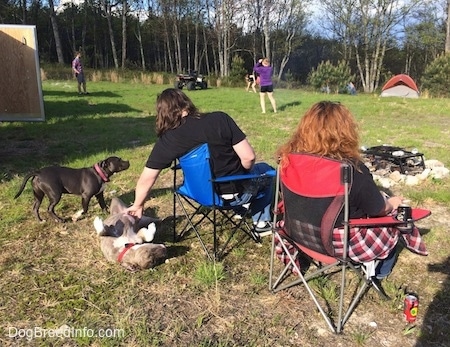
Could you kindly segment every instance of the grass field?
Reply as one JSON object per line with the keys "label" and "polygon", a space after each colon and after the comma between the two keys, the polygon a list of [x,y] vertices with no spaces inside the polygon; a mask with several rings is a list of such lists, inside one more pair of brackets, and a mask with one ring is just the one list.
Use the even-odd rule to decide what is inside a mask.
{"label": "grass field", "polygon": [[[90,166],[110,155],[116,155],[131,161],[130,169],[113,176],[105,191],[107,202],[116,195],[128,203],[132,202],[135,184],[155,140],[154,125],[156,95],[170,85],[143,85],[136,83],[88,82],[89,96],[78,96],[74,81],[49,81],[43,83],[46,123],[0,123],[0,246],[0,346],[376,346],[449,346],[450,336],[450,179],[429,180],[416,187],[394,186],[394,191],[410,198],[414,205],[430,209],[433,215],[419,223],[430,255],[423,258],[404,250],[385,286],[394,301],[384,302],[370,292],[362,301],[340,335],[332,335],[302,287],[274,294],[267,289],[270,257],[270,238],[266,237],[260,245],[248,240],[233,248],[221,262],[209,264],[194,234],[177,243],[172,243],[172,174],[170,170],[163,171],[146,205],[146,214],[161,219],[155,242],[165,243],[169,251],[169,260],[151,271],[128,273],[117,264],[107,262],[102,255],[92,222],[96,215],[105,216],[93,199],[88,215],[79,221],[59,224],[50,220],[40,224],[31,212],[33,198],[30,184],[18,199],[13,199],[26,173],[42,166],[57,164],[75,167]],[[450,99],[420,99],[380,98],[376,95],[327,95],[299,90],[275,90],[279,113],[273,114],[267,100],[267,114],[261,114],[258,95],[236,88],[211,88],[207,90],[185,91],[202,111],[222,110],[230,114],[246,133],[259,159],[275,165],[274,152],[294,129],[305,110],[314,102],[329,99],[346,104],[360,123],[362,144],[367,147],[383,144],[419,149],[427,159],[438,159],[450,168]],[[417,325],[407,326],[402,317],[402,294],[406,289],[419,293],[420,303]],[[65,195],[55,211],[66,219],[80,209],[80,197]],[[73,328],[71,337],[57,337],[57,328]],[[40,214],[47,219],[45,200]]]}

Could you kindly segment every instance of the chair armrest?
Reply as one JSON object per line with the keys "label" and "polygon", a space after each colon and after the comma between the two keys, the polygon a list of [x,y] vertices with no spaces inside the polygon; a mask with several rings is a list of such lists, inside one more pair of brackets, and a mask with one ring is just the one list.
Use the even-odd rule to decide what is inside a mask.
{"label": "chair armrest", "polygon": [[233,181],[244,180],[262,178],[271,177],[275,177],[276,175],[276,171],[274,170],[270,170],[262,174],[251,174],[235,175],[219,177],[212,180],[213,182],[218,183],[228,182]]}
{"label": "chair armrest", "polygon": [[[377,226],[390,225],[405,224],[405,222],[397,220],[392,214],[387,216],[377,217],[366,218],[350,219],[348,224],[352,227],[359,226]],[[412,220],[415,221],[425,218],[431,215],[431,211],[424,209],[416,208],[412,208]]]}

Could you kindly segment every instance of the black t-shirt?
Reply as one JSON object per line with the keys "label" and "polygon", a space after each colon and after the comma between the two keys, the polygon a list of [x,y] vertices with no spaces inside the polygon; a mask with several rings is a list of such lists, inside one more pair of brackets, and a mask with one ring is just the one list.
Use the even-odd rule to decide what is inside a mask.
{"label": "black t-shirt", "polygon": [[[384,197],[381,194],[379,189],[375,183],[369,170],[363,163],[359,163],[360,172],[354,169],[352,185],[349,195],[349,218],[361,218],[379,216],[384,209],[385,203]],[[335,225],[338,226],[342,226],[343,215],[341,215]]]}
{"label": "black t-shirt", "polygon": [[232,147],[246,138],[243,132],[229,115],[223,112],[213,112],[211,113],[203,114],[199,117],[188,116],[184,118],[184,123],[177,128],[169,130],[162,135],[157,141],[146,163],[146,167],[154,169],[163,169],[169,167],[174,160],[182,156],[199,145],[204,143],[208,143],[215,177],[245,173],[247,171],[242,167],[240,159]]}

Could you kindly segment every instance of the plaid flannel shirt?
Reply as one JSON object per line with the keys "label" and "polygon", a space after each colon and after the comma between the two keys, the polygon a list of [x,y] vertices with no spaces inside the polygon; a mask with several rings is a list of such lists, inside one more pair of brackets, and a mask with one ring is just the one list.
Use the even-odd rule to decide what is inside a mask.
{"label": "plaid flannel shirt", "polygon": [[[415,226],[410,234],[402,234],[396,227],[381,227],[365,228],[355,227],[349,229],[348,253],[348,257],[357,262],[365,262],[377,259],[385,259],[396,245],[399,239],[403,240],[407,248],[411,251],[420,255],[426,256],[428,253],[419,231]],[[336,257],[342,257],[343,253],[343,240],[344,228],[335,228],[333,232],[333,245],[336,253]]]}
{"label": "plaid flannel shirt", "polygon": [[[366,228],[354,227],[349,230],[348,253],[348,257],[357,262],[366,262],[378,259],[385,259],[396,245],[400,237],[409,250],[417,254],[425,256],[428,255],[426,248],[419,231],[415,226],[410,234],[403,234],[397,229],[393,227],[382,227]],[[343,257],[343,242],[344,228],[335,228],[333,232],[333,244],[336,253],[335,258]],[[277,258],[285,264],[289,264],[289,258],[281,246],[279,238],[275,237],[275,244],[276,245],[275,252]],[[296,250],[294,246],[284,239],[283,241],[292,256]],[[277,222],[277,227],[284,228],[284,221]],[[297,265],[300,265],[296,258]]]}

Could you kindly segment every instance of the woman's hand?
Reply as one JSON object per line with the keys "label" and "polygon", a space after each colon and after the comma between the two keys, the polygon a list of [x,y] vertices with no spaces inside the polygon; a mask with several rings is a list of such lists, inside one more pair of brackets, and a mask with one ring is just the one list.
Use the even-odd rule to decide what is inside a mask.
{"label": "woman's hand", "polygon": [[389,197],[388,201],[391,205],[393,210],[397,209],[400,204],[402,203],[403,199],[403,197],[399,196],[395,196],[390,198]]}
{"label": "woman's hand", "polygon": [[398,208],[398,206],[402,203],[403,197],[399,196],[393,196],[395,197],[391,197],[385,200],[385,203],[384,212],[381,212],[381,215],[387,215]]}

